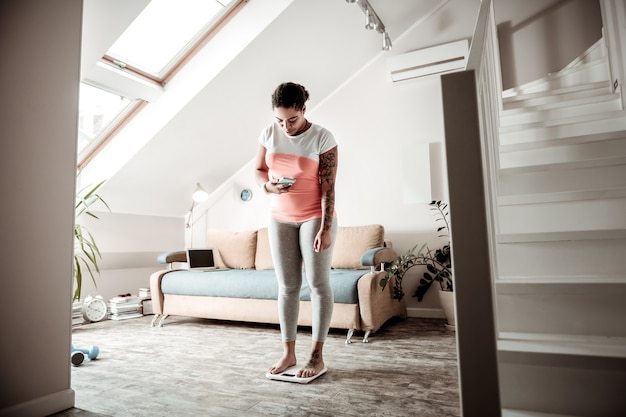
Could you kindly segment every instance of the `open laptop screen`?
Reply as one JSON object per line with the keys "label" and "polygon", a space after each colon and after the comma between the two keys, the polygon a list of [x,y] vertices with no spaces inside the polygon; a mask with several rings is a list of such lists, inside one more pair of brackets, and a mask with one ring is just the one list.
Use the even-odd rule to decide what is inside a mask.
{"label": "open laptop screen", "polygon": [[189,269],[198,270],[208,270],[215,269],[214,258],[212,249],[187,249],[187,258],[189,266]]}

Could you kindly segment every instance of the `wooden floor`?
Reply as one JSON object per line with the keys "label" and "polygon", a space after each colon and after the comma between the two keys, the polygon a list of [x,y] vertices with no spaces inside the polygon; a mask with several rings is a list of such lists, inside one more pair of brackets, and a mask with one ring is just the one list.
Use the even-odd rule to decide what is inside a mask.
{"label": "wooden floor", "polygon": [[[324,350],[328,372],[308,385],[274,381],[265,378],[265,371],[281,354],[278,326],[170,317],[162,328],[150,328],[151,315],[142,318],[119,321],[105,321],[74,328],[72,343],[78,347],[99,346],[100,352],[96,360],[86,360],[82,365],[71,369],[72,387],[76,393],[75,408],[54,415],[75,417],[116,416],[237,416],[460,416],[459,403],[455,334],[445,328],[441,320],[410,318],[404,321],[392,321],[370,336],[370,343],[363,343],[356,333],[351,344],[345,344],[345,331],[331,331]],[[297,351],[300,363],[306,362],[310,339],[310,328],[299,330]]]}

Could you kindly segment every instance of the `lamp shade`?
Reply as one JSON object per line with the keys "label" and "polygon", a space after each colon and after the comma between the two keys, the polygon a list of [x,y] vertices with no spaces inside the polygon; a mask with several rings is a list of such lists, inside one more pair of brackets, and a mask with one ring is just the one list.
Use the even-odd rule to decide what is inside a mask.
{"label": "lamp shade", "polygon": [[208,194],[204,188],[198,183],[197,183],[194,191],[192,195],[192,200],[198,203],[205,202],[208,198]]}

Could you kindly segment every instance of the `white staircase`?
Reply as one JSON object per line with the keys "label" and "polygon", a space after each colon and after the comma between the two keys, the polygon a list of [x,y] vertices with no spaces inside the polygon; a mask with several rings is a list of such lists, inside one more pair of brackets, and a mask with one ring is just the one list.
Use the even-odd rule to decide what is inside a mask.
{"label": "white staircase", "polygon": [[610,81],[604,42],[600,41],[565,69],[542,79],[504,92],[501,122],[497,210],[499,231],[496,238],[498,271],[495,285],[498,337],[497,345],[501,403],[504,416],[626,416],[626,114],[622,108],[619,92],[614,92]]}

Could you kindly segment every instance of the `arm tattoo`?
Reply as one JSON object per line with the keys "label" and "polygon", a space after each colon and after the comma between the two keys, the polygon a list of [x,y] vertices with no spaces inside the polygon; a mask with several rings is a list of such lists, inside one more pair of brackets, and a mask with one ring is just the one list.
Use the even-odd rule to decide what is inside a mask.
{"label": "arm tattoo", "polygon": [[323,230],[326,231],[331,229],[334,212],[335,198],[335,181],[338,162],[338,154],[337,147],[336,147],[320,155],[319,166],[319,175],[322,193],[321,197],[322,201],[322,214]]}

